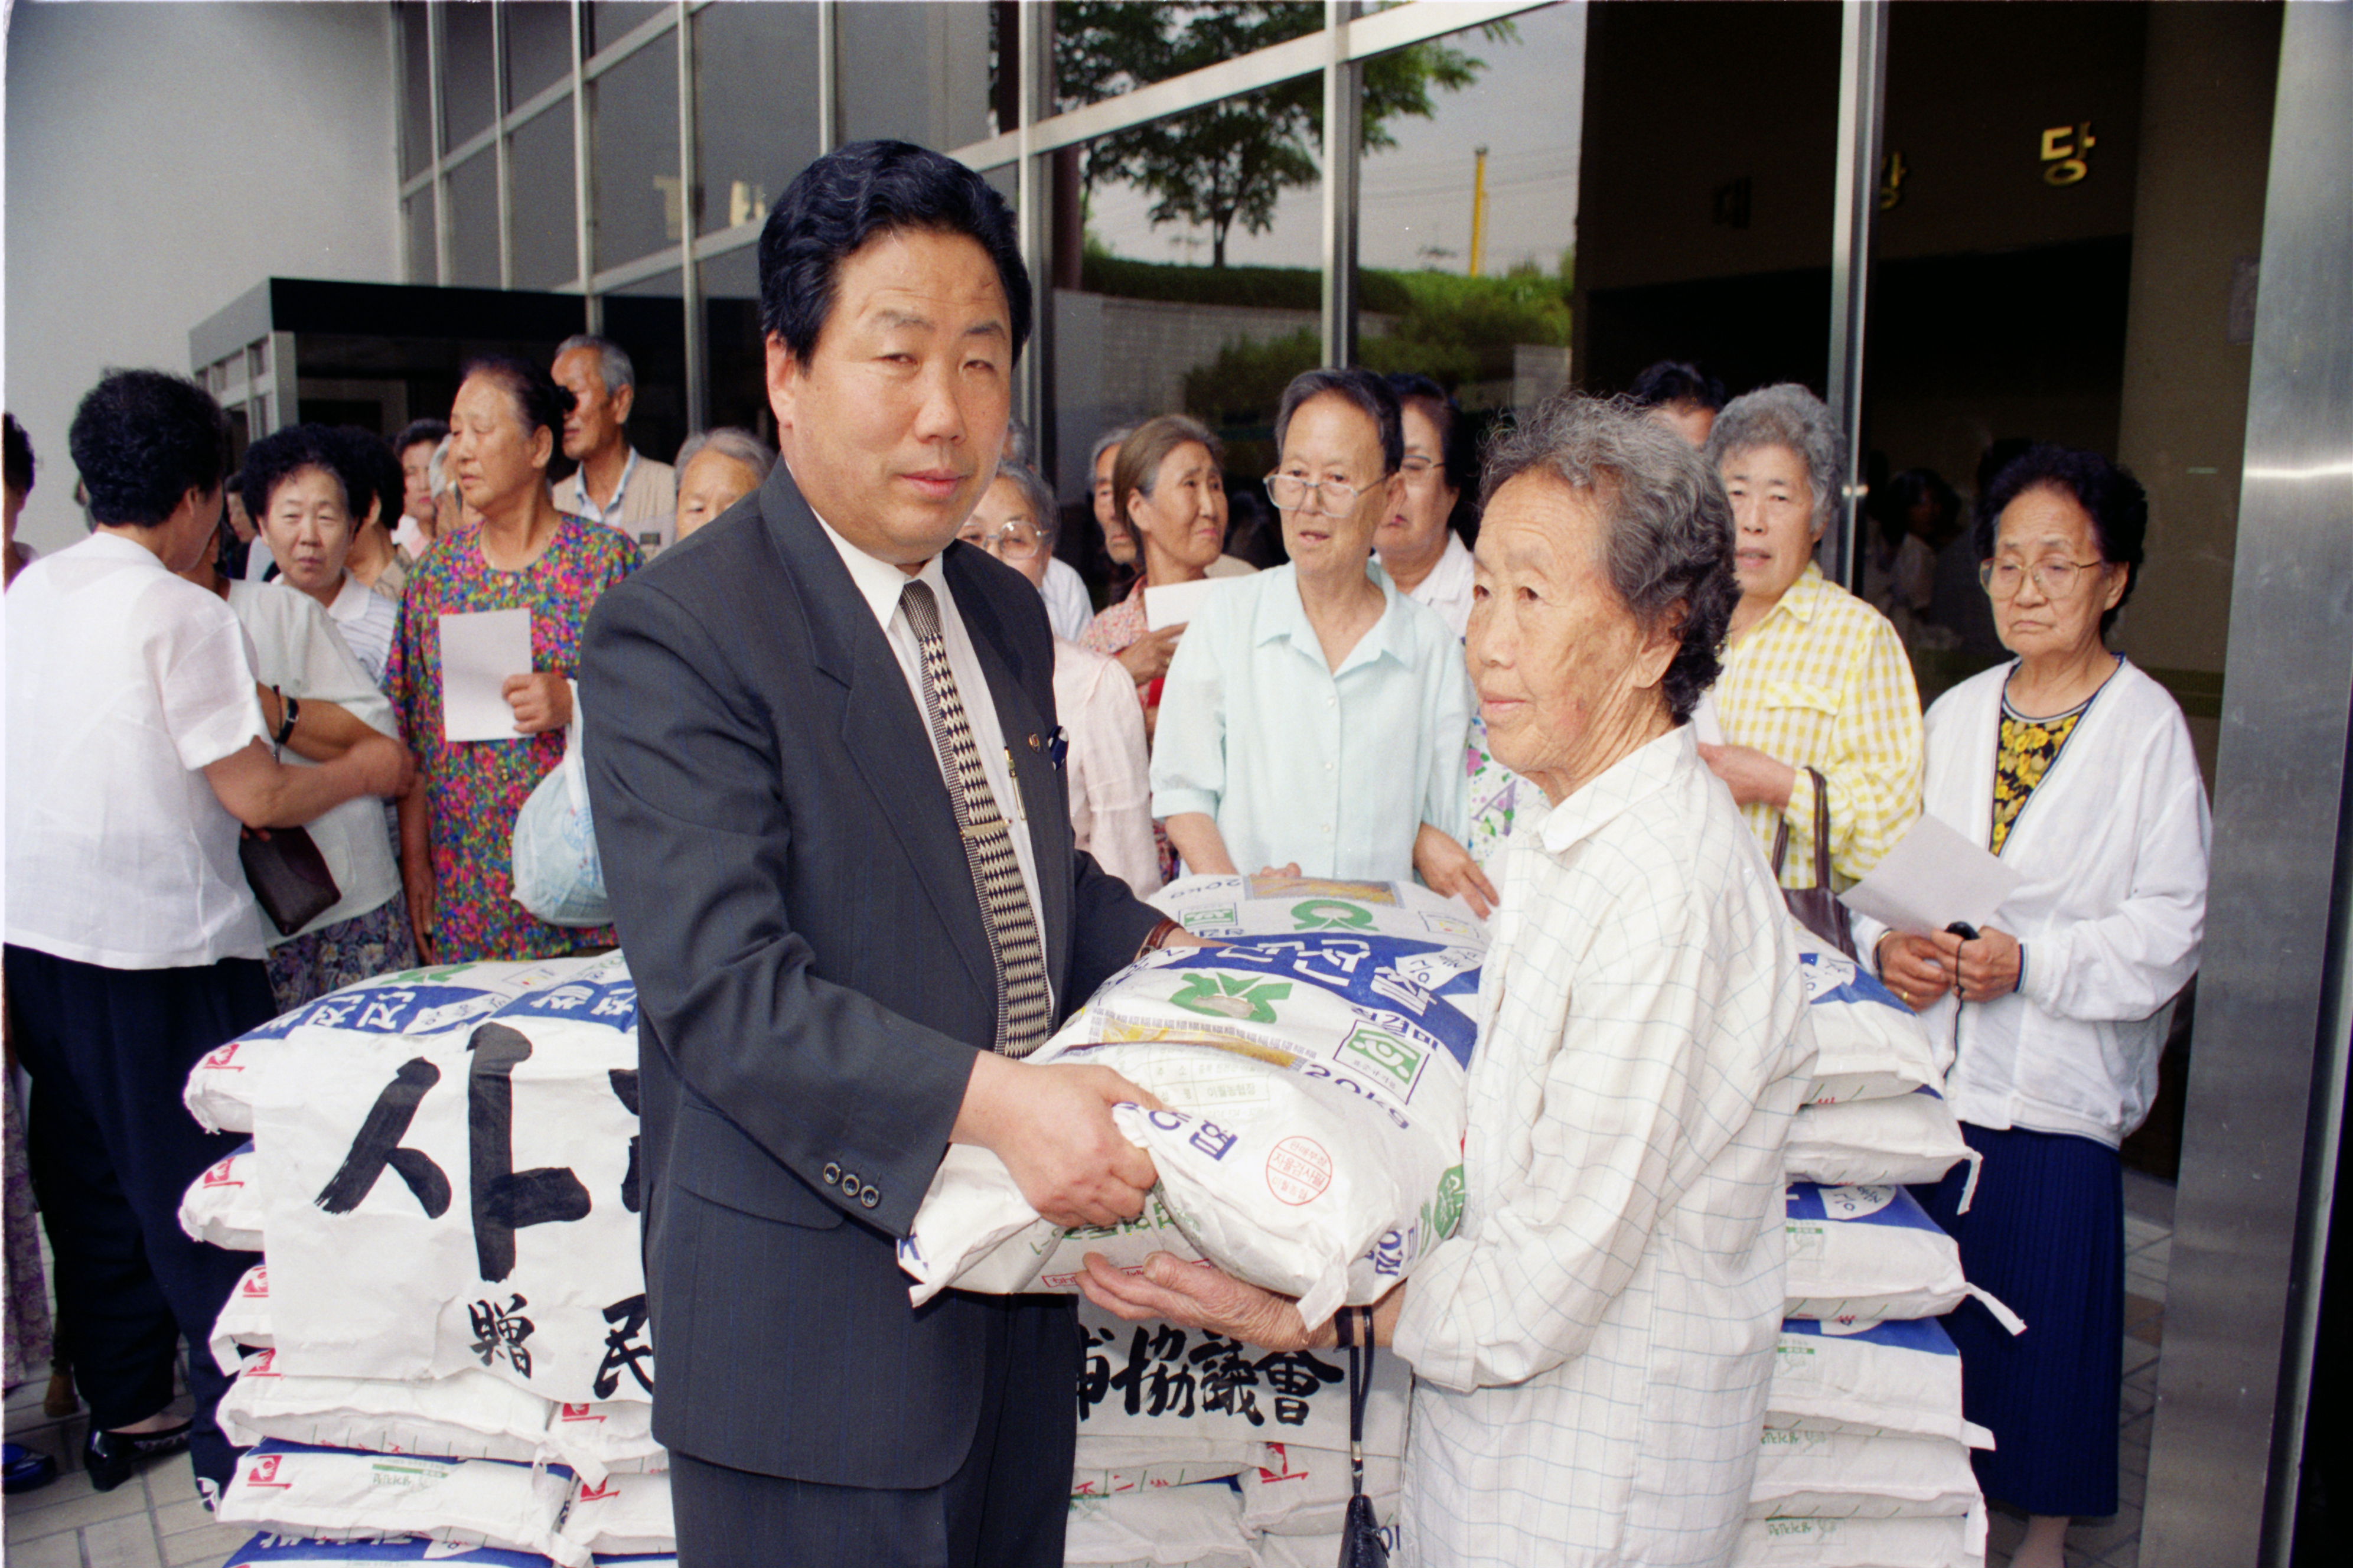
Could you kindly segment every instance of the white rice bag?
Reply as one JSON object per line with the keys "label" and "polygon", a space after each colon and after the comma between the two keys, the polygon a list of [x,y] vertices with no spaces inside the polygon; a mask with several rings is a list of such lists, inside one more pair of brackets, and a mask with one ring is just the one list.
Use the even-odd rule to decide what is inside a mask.
{"label": "white rice bag", "polygon": [[1771,1519],[1748,1521],[1743,1527],[1731,1558],[1736,1568],[1983,1568],[1987,1524],[1982,1510],[1964,1517],[1870,1519]]}
{"label": "white rice bag", "polygon": [[[1333,1568],[1339,1560],[1345,1536],[1337,1531],[1323,1535],[1307,1535],[1267,1533],[1254,1539],[1255,1568]],[[1378,1533],[1393,1562],[1400,1560],[1400,1534],[1392,1509],[1377,1509],[1380,1523]]]}
{"label": "white rice bag", "polygon": [[1942,1317],[1968,1296],[1977,1296],[2014,1333],[2021,1326],[2004,1305],[1963,1279],[1957,1245],[1899,1184],[1877,1184],[1828,1187],[1799,1181],[1787,1190],[1788,1317],[1815,1319],[1852,1327],[1887,1319]]}
{"label": "white rice bag", "polygon": [[301,1446],[458,1458],[476,1458],[527,1464],[555,1457],[549,1433],[549,1403],[485,1372],[469,1372],[418,1384],[359,1378],[286,1376],[277,1371],[278,1352],[267,1349],[248,1359],[219,1404],[219,1422],[228,1441],[240,1447],[269,1440]]}
{"label": "white rice bag", "polygon": [[554,1543],[554,1529],[573,1480],[560,1466],[542,1468],[488,1460],[372,1453],[273,1443],[265,1443],[242,1455],[216,1511],[220,1521],[260,1524],[283,1532],[332,1541],[417,1535],[449,1543],[547,1552]]}
{"label": "white rice bag", "polygon": [[221,1046],[200,1059],[186,1081],[183,1103],[206,1131],[253,1131],[252,1106],[255,1082],[270,1059],[285,1048],[331,1048],[356,1038],[435,1035],[492,1012],[528,991],[560,983],[603,959],[564,958],[539,962],[487,962],[406,971],[375,978],[331,993]]}
{"label": "white rice bag", "polygon": [[185,1192],[177,1215],[181,1228],[192,1239],[231,1250],[262,1252],[262,1200],[254,1184],[258,1163],[251,1141],[204,1171]]}
{"label": "white rice bag", "polygon": [[[1388,935],[1484,945],[1484,926],[1465,903],[1411,882],[1362,881],[1265,874],[1246,876],[1197,875],[1167,883],[1148,900],[1196,935],[1219,939],[1324,931]],[[1475,979],[1460,994],[1475,995]]]}
{"label": "white rice bag", "polygon": [[548,1440],[557,1458],[575,1470],[585,1482],[601,1481],[607,1473],[643,1473],[669,1470],[667,1452],[651,1434],[651,1404],[633,1401],[555,1404],[549,1417]]}
{"label": "white rice bag", "polygon": [[[1269,1532],[1297,1536],[1329,1536],[1341,1531],[1354,1484],[1348,1452],[1276,1443],[1268,1445],[1266,1461],[1240,1476],[1244,1529],[1253,1533]],[[1392,1457],[1367,1456],[1365,1460],[1364,1489],[1382,1521],[1393,1521],[1401,1487],[1402,1461]]]}
{"label": "white rice bag", "polygon": [[242,1276],[217,1316],[208,1347],[224,1373],[235,1373],[241,1363],[240,1347],[269,1350],[274,1343],[267,1264],[257,1264]]}
{"label": "white rice bag", "polygon": [[[1148,1471],[1167,1473],[1182,1469],[1194,1470],[1192,1480],[1216,1479],[1239,1474],[1263,1462],[1266,1444],[1249,1439],[1183,1432],[1167,1436],[1132,1436],[1098,1434],[1088,1431],[1082,1418],[1075,1452],[1075,1475],[1132,1474]],[[1074,1489],[1073,1495],[1109,1495],[1108,1491],[1081,1492]]]}
{"label": "white rice bag", "polygon": [[1865,1518],[1966,1515],[1982,1505],[1967,1446],[1948,1438],[1913,1435],[1850,1433],[1767,1426],[1763,1432],[1757,1475],[1750,1495],[1749,1516],[1754,1519],[1796,1517]]}
{"label": "white rice bag", "polygon": [[1915,1321],[1887,1321],[1854,1332],[1840,1333],[1818,1321],[1792,1319],[1783,1323],[1767,1400],[1766,1425],[1920,1435],[1967,1444],[1976,1431],[1962,1415],[1960,1357],[1939,1322],[1927,1319]]}
{"label": "white rice bag", "polygon": [[573,1493],[559,1532],[560,1543],[575,1549],[575,1552],[558,1552],[559,1557],[584,1563],[591,1552],[600,1560],[608,1554],[675,1553],[676,1541],[669,1474],[665,1473],[611,1475],[600,1484],[581,1483]]}
{"label": "white rice bag", "polygon": [[1103,1498],[1074,1497],[1070,1504],[1064,1561],[1071,1565],[1154,1564],[1175,1568],[1252,1568],[1252,1548],[1240,1522],[1240,1497],[1229,1484],[1212,1483]]}
{"label": "white rice bag", "polygon": [[1247,1463],[1206,1461],[1152,1464],[1140,1467],[1089,1469],[1074,1468],[1071,1492],[1071,1497],[1110,1497],[1140,1490],[1155,1490],[1228,1479],[1255,1468]]}
{"label": "white rice bag", "polygon": [[1246,937],[1216,950],[1162,950],[1108,982],[1034,1059],[1108,1065],[1162,1100],[1169,1110],[1116,1110],[1123,1131],[1155,1157],[1159,1207],[1135,1225],[1065,1235],[1035,1215],[993,1153],[961,1145],[943,1163],[899,1255],[918,1303],[949,1285],[979,1289],[1071,1289],[1089,1250],[1132,1268],[1157,1248],[1211,1258],[1235,1275],[1296,1298],[1312,1321],[1343,1302],[1377,1300],[1460,1221],[1464,1074],[1476,1026],[1444,989],[1475,971],[1484,950],[1393,936],[1309,932],[1289,937]]}
{"label": "white rice bag", "polygon": [[[1231,1451],[1252,1467],[1262,1461],[1261,1444],[1271,1440],[1333,1450],[1349,1445],[1348,1359],[1345,1351],[1270,1352],[1210,1333],[1159,1322],[1128,1323],[1082,1300],[1079,1315],[1083,1349],[1080,1384],[1079,1458],[1082,1468],[1108,1468],[1225,1457]],[[1403,1454],[1412,1374],[1401,1357],[1377,1353],[1366,1390],[1363,1446],[1366,1454],[1395,1458]],[[1111,1448],[1113,1440],[1134,1440],[1161,1446]],[[1240,1444],[1238,1451],[1209,1446]]]}
{"label": "white rice bag", "polygon": [[445,1563],[463,1568],[547,1568],[548,1560],[540,1553],[486,1547],[462,1548],[418,1536],[371,1542],[336,1542],[262,1531],[229,1558],[227,1568],[350,1568],[355,1564]]}
{"label": "white rice bag", "polygon": [[1784,1154],[1788,1178],[1829,1185],[1936,1183],[1957,1163],[1967,1160],[1972,1167],[1961,1208],[1966,1211],[1973,1193],[1979,1155],[1967,1145],[1952,1110],[1936,1089],[1925,1087],[1899,1096],[1800,1107],[1794,1119]]}
{"label": "white rice bag", "polygon": [[1916,1015],[1892,994],[1873,974],[1840,952],[1819,946],[1802,926],[1798,926],[1799,970],[1807,991],[1809,1014],[1818,1047],[1810,1101],[1817,1105],[1898,1096],[1941,1085],[1952,1057],[1950,1043],[1936,1041]]}

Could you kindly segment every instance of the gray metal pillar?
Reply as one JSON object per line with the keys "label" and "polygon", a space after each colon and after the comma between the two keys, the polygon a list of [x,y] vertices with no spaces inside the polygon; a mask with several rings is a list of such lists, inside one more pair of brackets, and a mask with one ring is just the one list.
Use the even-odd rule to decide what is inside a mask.
{"label": "gray metal pillar", "polygon": [[2165,1333],[2139,1560],[2146,1568],[2228,1568],[2287,1562],[2353,1012],[2346,923],[2353,895],[2353,821],[2348,821],[2348,709],[2353,700],[2353,6],[2292,4],[2285,12],[2264,225],[2216,795],[2212,872],[2168,1282]]}
{"label": "gray metal pillar", "polygon": [[1053,286],[1052,152],[1038,149],[1035,126],[1054,112],[1051,6],[1034,3],[1019,5],[1016,55],[1019,154],[1017,166],[1018,233],[1023,260],[1029,276],[1033,299],[1032,332],[1029,347],[1017,369],[1016,414],[1030,430],[1040,473],[1052,476],[1055,441],[1049,416],[1052,406],[1054,289]]}
{"label": "gray metal pillar", "polygon": [[1863,347],[1871,228],[1876,205],[1884,90],[1887,15],[1886,0],[1844,0],[1832,247],[1831,333],[1825,400],[1846,437],[1847,466],[1842,492],[1820,546],[1821,570],[1834,582],[1852,585],[1858,514],[1862,499],[1861,435]]}
{"label": "gray metal pillar", "polygon": [[705,359],[703,297],[697,249],[698,233],[699,151],[696,140],[697,100],[691,16],[687,0],[678,0],[679,119],[681,227],[681,291],[686,424],[690,433],[701,431],[708,425],[708,374]]}
{"label": "gray metal pillar", "polygon": [[1358,310],[1356,181],[1361,128],[1362,67],[1346,58],[1347,26],[1359,9],[1355,0],[1325,0],[1325,25],[1330,51],[1323,79],[1322,342],[1325,364],[1345,367],[1356,362]]}

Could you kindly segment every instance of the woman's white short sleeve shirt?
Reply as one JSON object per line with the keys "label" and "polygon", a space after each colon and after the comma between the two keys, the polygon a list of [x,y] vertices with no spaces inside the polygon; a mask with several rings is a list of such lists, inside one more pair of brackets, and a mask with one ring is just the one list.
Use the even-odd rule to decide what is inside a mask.
{"label": "woman's white short sleeve shirt", "polygon": [[265,954],[268,931],[237,860],[238,823],[220,803],[201,770],[266,736],[244,631],[226,602],[166,571],[154,554],[130,540],[100,532],[26,568],[6,595],[6,942],[70,960],[122,970],[180,967]]}

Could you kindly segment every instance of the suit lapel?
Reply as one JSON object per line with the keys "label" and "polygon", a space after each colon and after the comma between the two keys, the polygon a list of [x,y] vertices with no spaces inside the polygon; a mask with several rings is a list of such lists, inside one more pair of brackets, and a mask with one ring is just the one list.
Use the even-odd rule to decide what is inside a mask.
{"label": "suit lapel", "polygon": [[995,995],[997,970],[953,811],[924,720],[891,646],[833,545],[799,494],[784,463],[776,463],[760,495],[764,523],[803,607],[811,637],[811,661],[818,671],[844,688],[839,740],[919,879],[976,987]]}

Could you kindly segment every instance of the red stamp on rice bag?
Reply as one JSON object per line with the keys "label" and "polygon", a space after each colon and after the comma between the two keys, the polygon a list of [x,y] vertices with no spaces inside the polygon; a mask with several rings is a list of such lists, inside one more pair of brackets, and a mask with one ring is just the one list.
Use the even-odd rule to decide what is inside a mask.
{"label": "red stamp on rice bag", "polygon": [[573,1500],[582,1502],[609,1500],[618,1495],[619,1488],[616,1482],[608,1481],[594,1486],[584,1486]]}
{"label": "red stamp on rice bag", "polygon": [[256,1458],[247,1477],[248,1485],[256,1488],[290,1489],[292,1482],[280,1480],[277,1476],[283,1456],[273,1453]]}
{"label": "red stamp on rice bag", "polygon": [[222,1160],[207,1169],[201,1179],[201,1184],[206,1188],[228,1186],[240,1187],[244,1184],[235,1174],[235,1156]]}
{"label": "red stamp on rice bag", "polygon": [[1334,1163],[1326,1152],[1314,1139],[1295,1133],[1280,1141],[1270,1153],[1265,1175],[1270,1191],[1282,1202],[1293,1205],[1304,1205],[1322,1195],[1330,1187]]}
{"label": "red stamp on rice bag", "polygon": [[248,1271],[240,1283],[237,1293],[244,1299],[267,1299],[269,1295],[267,1267],[256,1267]]}
{"label": "red stamp on rice bag", "polygon": [[559,1419],[566,1423],[587,1422],[602,1422],[607,1419],[604,1415],[595,1412],[588,1404],[567,1403],[560,1405]]}
{"label": "red stamp on rice bag", "polygon": [[244,1064],[236,1060],[237,1042],[232,1041],[220,1047],[204,1058],[199,1065],[203,1068],[213,1069],[244,1070]]}

